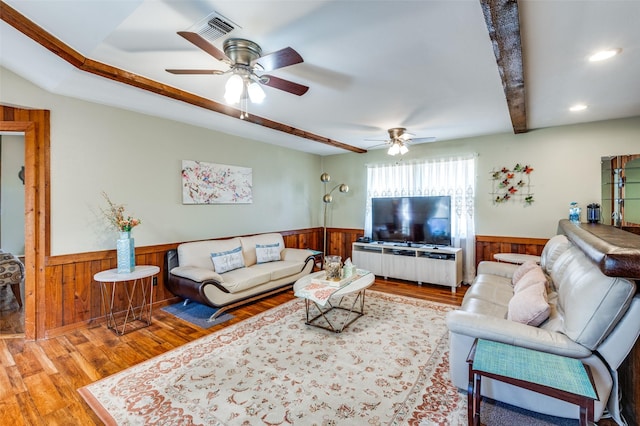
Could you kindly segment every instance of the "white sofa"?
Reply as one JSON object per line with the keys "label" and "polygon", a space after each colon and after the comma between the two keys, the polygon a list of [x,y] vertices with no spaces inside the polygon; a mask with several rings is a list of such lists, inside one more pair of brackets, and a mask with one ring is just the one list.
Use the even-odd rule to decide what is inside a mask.
{"label": "white sofa", "polygon": [[[523,267],[506,263],[484,262],[479,263],[477,276],[465,295],[460,309],[450,312],[447,317],[447,324],[450,331],[450,368],[452,381],[458,388],[466,390],[468,385],[468,365],[465,360],[476,337],[580,359],[591,368],[599,398],[595,405],[595,420],[599,420],[606,410],[621,425],[617,369],[633,347],[640,332],[640,297],[632,280],[606,276],[590,258],[593,253],[585,253],[563,235],[556,235],[546,244],[541,257],[541,265],[547,280],[545,295],[548,301],[548,320],[531,314],[528,318],[542,323],[537,326],[510,320],[518,304],[513,302],[515,295],[512,277],[516,270],[523,271]],[[574,405],[486,378],[481,386],[483,396],[541,413],[568,418],[579,418],[579,408]],[[525,310],[531,310],[536,301],[525,301]]]}
{"label": "white sofa", "polygon": [[186,304],[190,299],[219,309],[211,316],[210,321],[232,308],[285,290],[301,277],[310,273],[315,265],[311,250],[285,247],[282,235],[278,233],[269,233],[250,236],[216,240],[207,240],[180,244],[177,249],[168,251],[166,255],[166,286],[174,294],[185,299]]}

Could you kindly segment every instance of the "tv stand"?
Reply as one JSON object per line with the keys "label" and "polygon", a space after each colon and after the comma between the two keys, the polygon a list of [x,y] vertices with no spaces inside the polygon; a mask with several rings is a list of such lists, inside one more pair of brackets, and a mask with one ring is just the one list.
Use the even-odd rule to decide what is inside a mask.
{"label": "tv stand", "polygon": [[453,294],[462,281],[462,249],[448,246],[430,246],[415,244],[408,245],[403,243],[364,243],[354,242],[352,248],[352,260],[357,267],[367,270],[386,279],[390,277],[411,281],[416,281],[419,285],[427,283],[450,286]]}

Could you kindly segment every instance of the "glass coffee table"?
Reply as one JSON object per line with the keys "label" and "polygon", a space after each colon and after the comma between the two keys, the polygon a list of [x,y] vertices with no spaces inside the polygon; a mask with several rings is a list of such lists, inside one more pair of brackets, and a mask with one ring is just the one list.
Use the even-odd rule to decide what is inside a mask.
{"label": "glass coffee table", "polygon": [[[296,281],[293,287],[294,295],[305,300],[306,319],[305,324],[335,332],[340,333],[349,325],[359,318],[364,315],[365,290],[375,282],[375,275],[368,271],[358,269],[353,276],[341,282],[332,283],[324,280],[326,273],[322,271],[310,274]],[[349,295],[353,297],[344,298]]]}

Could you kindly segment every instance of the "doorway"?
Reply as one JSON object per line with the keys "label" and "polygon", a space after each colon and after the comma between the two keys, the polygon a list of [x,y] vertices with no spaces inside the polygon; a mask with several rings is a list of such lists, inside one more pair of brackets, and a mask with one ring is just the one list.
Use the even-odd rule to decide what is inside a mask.
{"label": "doorway", "polygon": [[25,168],[24,203],[24,259],[25,273],[23,303],[24,317],[24,340],[34,340],[45,337],[45,319],[48,308],[44,297],[46,284],[45,263],[50,250],[49,240],[50,236],[49,215],[50,191],[49,185],[50,127],[50,110],[29,109],[12,106],[0,105],[0,132],[22,133],[24,137],[24,164]]}
{"label": "doorway", "polygon": [[0,248],[3,252],[0,256],[0,264],[4,281],[0,289],[0,337],[20,337],[24,335],[24,320],[23,297],[25,293],[24,282],[24,254],[25,250],[24,227],[24,201],[25,197],[24,182],[24,155],[25,151],[24,134],[10,134],[2,133],[0,137]]}

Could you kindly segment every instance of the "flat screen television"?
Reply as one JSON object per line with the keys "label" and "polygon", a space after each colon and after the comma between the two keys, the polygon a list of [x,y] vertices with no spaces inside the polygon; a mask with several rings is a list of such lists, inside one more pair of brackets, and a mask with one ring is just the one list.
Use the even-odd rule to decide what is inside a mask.
{"label": "flat screen television", "polygon": [[451,246],[451,196],[419,196],[417,197],[389,197],[372,199],[372,233],[371,237],[372,241],[403,243],[410,243],[443,246]]}

